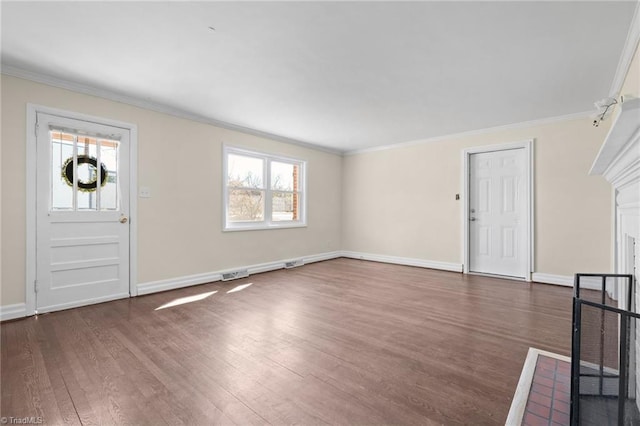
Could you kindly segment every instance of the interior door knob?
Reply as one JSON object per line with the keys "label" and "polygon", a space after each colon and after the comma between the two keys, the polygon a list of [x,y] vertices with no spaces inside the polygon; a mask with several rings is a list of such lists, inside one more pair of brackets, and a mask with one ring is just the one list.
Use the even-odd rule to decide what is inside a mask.
{"label": "interior door knob", "polygon": [[476,218],[475,217],[471,217],[470,220],[471,221],[476,221]]}
{"label": "interior door knob", "polygon": [[128,222],[128,217],[124,216],[121,216],[120,220],[119,218],[120,223],[124,224]]}

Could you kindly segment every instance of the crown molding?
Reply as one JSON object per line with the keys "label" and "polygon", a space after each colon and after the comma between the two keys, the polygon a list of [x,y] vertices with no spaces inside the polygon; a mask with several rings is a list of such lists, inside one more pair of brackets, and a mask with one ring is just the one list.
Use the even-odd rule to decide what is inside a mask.
{"label": "crown molding", "polygon": [[[590,117],[593,111],[582,112],[492,127],[404,142],[388,144],[374,147],[352,150],[343,150],[326,147],[246,127],[196,114],[164,104],[151,101],[84,84],[79,83],[9,65],[2,64],[1,72],[2,74],[106,99],[173,116],[251,135],[336,155],[346,156],[381,151],[418,145],[450,139],[488,134],[500,131],[519,129]],[[640,6],[636,10],[614,81],[612,91],[616,88],[615,95],[619,91],[624,81],[640,37]]]}
{"label": "crown molding", "polygon": [[559,122],[589,118],[593,114],[593,110],[565,115],[504,125],[452,134],[450,134],[412,141],[405,142],[349,151],[345,151],[343,155],[347,156],[387,150],[425,144],[451,139],[483,135],[494,133],[500,131],[512,130],[551,124]]}
{"label": "crown molding", "polygon": [[640,2],[637,2],[634,14],[632,18],[627,36],[619,61],[610,91],[610,96],[616,98],[620,95],[624,95],[624,93],[619,93],[622,89],[626,77],[629,71],[630,67],[632,61],[640,40]]}
{"label": "crown molding", "polygon": [[164,104],[127,95],[113,91],[75,82],[9,65],[2,64],[0,72],[5,75],[23,79],[109,100],[181,118],[251,135],[328,153],[336,155],[342,155],[343,151],[322,146],[278,135],[207,117],[196,114]]}

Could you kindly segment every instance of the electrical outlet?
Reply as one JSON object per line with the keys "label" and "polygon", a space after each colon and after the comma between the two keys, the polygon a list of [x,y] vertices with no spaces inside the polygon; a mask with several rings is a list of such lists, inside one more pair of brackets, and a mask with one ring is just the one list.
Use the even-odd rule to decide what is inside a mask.
{"label": "electrical outlet", "polygon": [[150,198],[151,196],[151,189],[148,187],[140,187],[139,190],[139,197],[142,198]]}
{"label": "electrical outlet", "polygon": [[460,194],[456,194],[455,196],[455,200],[460,200]]}

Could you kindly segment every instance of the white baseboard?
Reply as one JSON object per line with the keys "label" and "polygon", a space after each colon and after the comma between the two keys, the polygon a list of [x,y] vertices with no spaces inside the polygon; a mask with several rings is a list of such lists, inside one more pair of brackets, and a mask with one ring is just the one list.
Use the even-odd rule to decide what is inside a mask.
{"label": "white baseboard", "polygon": [[[335,251],[290,259],[238,267],[233,269],[247,269],[250,275],[284,268],[286,262],[302,259],[305,265],[306,264],[343,257],[348,258],[418,267],[462,273],[462,264],[401,257],[350,251]],[[185,276],[137,284],[138,295],[142,295],[213,282],[221,280],[223,274],[226,270]],[[541,273],[532,273],[532,280],[540,283],[560,285],[572,287],[574,277]],[[0,321],[8,320],[27,316],[25,303],[0,306]]]}
{"label": "white baseboard", "polygon": [[305,256],[301,257],[304,260],[305,264],[334,259],[338,258],[343,257],[342,251],[333,251],[335,252],[330,252],[313,255]]}
{"label": "white baseboard", "polygon": [[24,303],[0,306],[0,321],[4,321],[19,318],[26,317],[26,304]]}
{"label": "white baseboard", "polygon": [[573,287],[574,281],[574,277],[570,276],[558,275],[534,272],[532,275],[532,281],[540,283],[549,284],[560,285],[564,286]]}
{"label": "white baseboard", "polygon": [[[285,268],[285,263],[297,260],[302,260],[304,264],[308,264],[321,261],[342,257],[342,252],[338,251],[330,252],[306,256],[303,256],[295,258],[278,261],[259,264],[244,267],[234,268],[234,270],[241,269],[247,269],[250,275],[253,274],[267,272]],[[223,273],[228,271],[222,271]]]}
{"label": "white baseboard", "polygon": [[[142,295],[175,289],[218,281],[222,279],[222,274],[233,270],[230,269],[226,269],[220,271],[191,275],[137,284],[138,295]],[[260,273],[281,269],[285,268],[285,263],[294,260],[301,259],[307,264],[342,257],[342,253],[338,251],[330,252],[277,261],[238,267],[233,269],[234,270],[247,269],[250,275]]]}
{"label": "white baseboard", "polygon": [[[569,287],[574,287],[574,277],[570,276],[558,275],[542,273],[532,273],[532,281],[535,282],[540,283],[557,285]],[[601,290],[601,284],[598,282],[591,282],[584,278],[583,277],[580,287],[584,289],[597,290]]]}
{"label": "white baseboard", "polygon": [[442,270],[456,272],[462,272],[463,269],[462,264],[437,261],[433,261],[420,259],[383,255],[350,251],[341,251],[342,257],[387,263],[409,266],[413,266],[439,270]]}
{"label": "white baseboard", "polygon": [[142,283],[137,283],[137,296],[158,292],[207,283],[221,280],[221,273],[211,272],[213,273],[207,273],[191,275],[167,279]]}

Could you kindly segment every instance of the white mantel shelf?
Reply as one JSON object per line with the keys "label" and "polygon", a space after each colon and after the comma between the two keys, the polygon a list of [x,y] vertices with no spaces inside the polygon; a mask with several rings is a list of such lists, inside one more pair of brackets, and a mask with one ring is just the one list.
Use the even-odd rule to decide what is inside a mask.
{"label": "white mantel shelf", "polygon": [[626,183],[628,174],[638,167],[640,160],[640,98],[627,100],[620,105],[620,113],[611,128],[592,166],[590,175],[602,175],[616,187]]}

